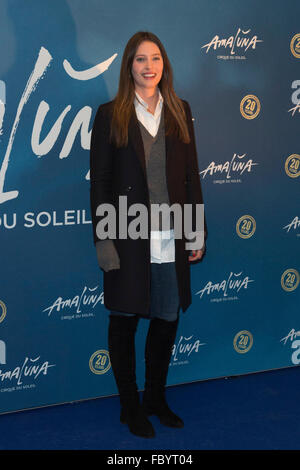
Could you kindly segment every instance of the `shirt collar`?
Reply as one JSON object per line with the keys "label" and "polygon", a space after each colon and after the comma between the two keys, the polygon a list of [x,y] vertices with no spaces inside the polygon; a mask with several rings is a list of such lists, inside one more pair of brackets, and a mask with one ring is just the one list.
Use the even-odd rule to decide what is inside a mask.
{"label": "shirt collar", "polygon": [[[135,105],[136,107],[139,103],[140,104],[147,110],[148,110],[148,105],[137,92],[136,90],[135,92]],[[157,113],[159,109],[160,111],[163,103],[163,98],[161,94],[159,87],[158,89],[158,93],[159,97],[157,105],[155,110],[154,117]]]}

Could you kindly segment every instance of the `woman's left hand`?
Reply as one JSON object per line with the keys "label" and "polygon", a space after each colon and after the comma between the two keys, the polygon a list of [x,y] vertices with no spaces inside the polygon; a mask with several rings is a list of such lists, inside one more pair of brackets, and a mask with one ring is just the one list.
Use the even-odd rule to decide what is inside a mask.
{"label": "woman's left hand", "polygon": [[189,261],[195,261],[202,258],[204,251],[202,250],[192,250],[192,255],[189,255]]}

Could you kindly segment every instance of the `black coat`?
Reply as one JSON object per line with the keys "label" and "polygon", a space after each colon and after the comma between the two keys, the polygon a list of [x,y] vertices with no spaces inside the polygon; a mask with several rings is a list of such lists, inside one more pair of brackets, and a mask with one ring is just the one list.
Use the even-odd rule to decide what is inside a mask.
{"label": "black coat", "polygon": [[[96,114],[92,130],[90,156],[90,182],[91,214],[93,229],[94,244],[98,241],[96,234],[96,226],[101,217],[95,215],[98,204],[109,203],[115,206],[117,214],[117,237],[118,235],[118,208],[120,195],[126,195],[128,209],[131,204],[142,203],[148,207],[148,239],[115,239],[114,243],[120,258],[120,269],[115,269],[104,273],[104,304],[107,309],[137,314],[147,318],[150,302],[150,278],[151,274],[150,251],[150,209],[144,150],[142,138],[135,110],[132,114],[128,131],[128,146],[117,148],[109,142],[109,135],[112,106],[113,101],[100,105]],[[198,165],[193,124],[190,107],[187,101],[182,100],[186,111],[188,127],[191,139],[190,144],[185,144],[175,137],[165,136],[166,158],[166,176],[170,205],[177,202],[181,205],[188,203],[193,204],[203,204]],[[180,303],[183,313],[191,303],[189,251],[185,249],[185,236],[181,239],[175,239],[175,257]],[[164,115],[166,120],[167,113],[171,114],[168,108],[164,102]],[[136,217],[128,217],[128,224]]]}

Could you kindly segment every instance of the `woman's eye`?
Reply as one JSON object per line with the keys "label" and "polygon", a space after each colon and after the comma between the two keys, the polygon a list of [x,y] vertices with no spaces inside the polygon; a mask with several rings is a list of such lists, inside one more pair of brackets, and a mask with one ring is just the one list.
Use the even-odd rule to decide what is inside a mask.
{"label": "woman's eye", "polygon": [[[137,60],[136,61],[140,62],[146,60],[144,58],[140,57],[135,59]],[[160,60],[160,57],[154,57],[153,60]]]}

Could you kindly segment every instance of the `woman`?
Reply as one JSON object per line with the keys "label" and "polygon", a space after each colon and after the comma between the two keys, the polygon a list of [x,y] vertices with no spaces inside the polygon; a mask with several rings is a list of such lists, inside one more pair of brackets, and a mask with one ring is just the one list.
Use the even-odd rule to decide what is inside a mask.
{"label": "woman", "polygon": [[[178,98],[173,88],[172,70],[165,49],[157,36],[149,32],[138,32],[127,42],[122,59],[118,93],[113,101],[103,104],[98,109],[92,130],[90,159],[91,197],[91,208],[94,240],[99,266],[104,272],[104,304],[110,312],[109,321],[108,344],[111,364],[120,397],[122,423],[127,423],[131,432],[141,437],[152,437],[156,434],[147,416],[154,414],[168,427],[183,427],[183,422],[168,406],[165,396],[165,388],[169,364],[178,326],[180,307],[184,313],[191,302],[189,261],[201,260],[204,252],[204,243],[190,255],[185,244],[188,240],[184,235],[178,239],[174,234],[174,215],[170,210],[168,222],[162,222],[161,216],[150,216],[150,206],[157,204],[176,205],[192,204],[192,232],[195,236],[195,204],[203,204],[191,112],[187,102]],[[135,374],[135,331],[140,317],[150,320],[145,349],[145,387],[142,404],[140,403]],[[135,203],[147,208],[146,237],[124,236],[124,212],[129,208],[125,225],[129,232],[130,225],[136,218],[129,209]],[[116,215],[114,228],[105,240],[104,228],[112,219],[107,220],[107,204],[115,209]]]}

